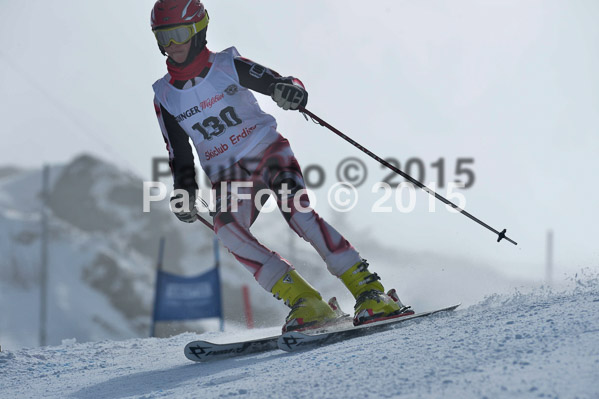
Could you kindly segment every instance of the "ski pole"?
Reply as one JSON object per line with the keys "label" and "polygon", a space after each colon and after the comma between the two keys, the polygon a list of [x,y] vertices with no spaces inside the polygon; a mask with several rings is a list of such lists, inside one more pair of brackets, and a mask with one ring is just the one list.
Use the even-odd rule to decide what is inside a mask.
{"label": "ski pole", "polygon": [[425,185],[378,156],[349,137],[334,127],[305,108],[300,106],[298,110],[306,116],[308,116],[316,123],[327,128],[357,148],[397,174],[403,177],[429,194],[433,196],[445,204],[450,206],[477,223],[498,235],[497,243],[504,239],[517,246],[517,243],[506,236],[506,229],[504,229],[500,232],[490,226],[469,213],[429,188]]}
{"label": "ski pole", "polygon": [[[208,221],[198,214],[196,214],[196,220],[200,221],[201,222],[207,227],[213,231],[214,231],[214,226]],[[200,198],[200,202],[201,201],[203,206],[209,210],[210,209],[208,203],[202,198]]]}
{"label": "ski pole", "polygon": [[201,222],[206,226],[212,230],[214,231],[214,226],[209,222],[205,219],[199,215],[196,215],[196,220],[197,220]]}

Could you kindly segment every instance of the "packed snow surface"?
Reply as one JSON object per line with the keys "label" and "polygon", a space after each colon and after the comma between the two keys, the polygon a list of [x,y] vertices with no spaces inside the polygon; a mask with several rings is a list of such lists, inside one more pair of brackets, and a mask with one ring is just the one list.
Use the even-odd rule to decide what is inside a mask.
{"label": "packed snow surface", "polygon": [[400,324],[397,328],[308,351],[288,353],[277,350],[261,354],[206,363],[192,363],[183,356],[183,348],[188,341],[200,339],[222,342],[272,335],[277,328],[220,333],[185,334],[166,339],[134,339],[120,342],[110,341],[80,344],[67,340],[60,346],[0,352],[0,398],[50,397],[55,398],[154,398],[165,397],[188,398],[396,398],[599,398],[599,279],[595,277],[573,279],[567,289],[538,288],[528,292],[516,292],[509,295],[495,295],[472,307]]}

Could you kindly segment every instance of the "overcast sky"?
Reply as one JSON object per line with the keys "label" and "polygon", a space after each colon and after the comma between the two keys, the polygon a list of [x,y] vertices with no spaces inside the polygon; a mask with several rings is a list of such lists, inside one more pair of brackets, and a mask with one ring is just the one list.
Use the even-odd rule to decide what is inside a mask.
{"label": "overcast sky", "polygon": [[[596,0],[552,1],[512,0],[490,1],[315,1],[289,2],[273,1],[204,1],[209,12],[208,47],[216,51],[235,45],[241,54],[285,74],[299,77],[310,91],[309,109],[382,157],[395,157],[403,164],[412,157],[424,161],[426,183],[437,179],[438,169],[430,165],[442,157],[445,162],[445,181],[454,181],[458,158],[473,158],[474,186],[462,191],[467,201],[466,209],[498,230],[508,228],[508,235],[521,244],[517,247],[507,243],[496,244],[494,235],[462,216],[447,213],[439,203],[434,214],[429,212],[427,194],[416,193],[417,210],[406,214],[398,212],[373,214],[370,210],[381,194],[371,194],[371,187],[388,174],[377,164],[325,129],[305,121],[300,114],[279,110],[267,96],[258,98],[264,109],[277,117],[280,132],[289,139],[301,165],[321,164],[327,173],[325,186],[316,192],[317,210],[327,218],[333,215],[326,202],[326,191],[335,181],[335,167],[347,156],[358,156],[368,166],[369,178],[359,190],[360,204],[344,216],[349,223],[368,229],[386,244],[467,257],[512,274],[542,279],[546,230],[554,229],[557,273],[599,265],[599,218],[597,174],[599,167],[599,4]],[[92,2],[68,0],[59,3],[38,0],[15,2],[0,0],[4,18],[0,30],[4,38],[0,59],[2,165],[38,167],[45,163],[65,163],[81,152],[90,152],[149,180],[152,157],[167,155],[153,110],[151,84],[165,73],[164,57],[159,53],[148,23],[153,0]],[[268,228],[259,220],[257,228]]]}

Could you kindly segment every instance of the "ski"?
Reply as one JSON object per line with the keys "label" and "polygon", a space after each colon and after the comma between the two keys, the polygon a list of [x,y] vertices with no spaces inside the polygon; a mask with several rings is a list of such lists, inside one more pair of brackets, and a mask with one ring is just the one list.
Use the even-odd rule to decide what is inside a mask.
{"label": "ski", "polygon": [[287,332],[278,337],[278,348],[285,351],[290,352],[306,348],[311,348],[325,345],[341,341],[347,339],[370,334],[384,330],[403,322],[432,315],[441,312],[452,311],[456,309],[460,304],[427,312],[420,313],[402,316],[385,320],[343,329],[338,329],[334,331],[314,332],[301,332],[295,331]]}
{"label": "ski", "polygon": [[[185,346],[184,352],[187,359],[198,362],[242,356],[274,350],[278,349],[278,340],[281,335],[268,337],[245,341],[218,344],[202,340],[192,341]],[[339,324],[351,325],[352,317],[347,314],[326,325],[316,328],[312,330],[308,329],[303,331],[311,331],[318,333],[328,331],[327,328],[339,327]]]}
{"label": "ski", "polygon": [[[278,349],[278,340],[281,335],[267,337],[251,340],[219,344],[201,340],[189,342],[184,349],[184,353],[187,359],[197,362],[203,362],[265,352]],[[335,298],[331,298],[329,305],[334,309],[338,316],[338,318],[324,325],[313,328],[308,328],[302,331],[310,331],[314,333],[318,333],[328,331],[332,328],[342,328],[351,324],[353,318],[341,310]]]}
{"label": "ski", "polygon": [[226,358],[256,353],[264,352],[277,349],[277,341],[280,335],[246,341],[221,344],[217,344],[206,341],[199,340],[188,343],[185,347],[184,352],[187,359],[194,361],[209,361],[209,360]]}

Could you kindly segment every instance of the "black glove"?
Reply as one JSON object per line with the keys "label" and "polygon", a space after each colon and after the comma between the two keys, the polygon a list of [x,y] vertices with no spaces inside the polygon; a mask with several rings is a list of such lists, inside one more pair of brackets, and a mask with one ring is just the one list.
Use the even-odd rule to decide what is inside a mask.
{"label": "black glove", "polygon": [[180,221],[188,223],[192,223],[196,221],[198,212],[196,208],[195,203],[196,199],[194,193],[189,193],[187,197],[190,200],[186,201],[185,198],[186,197],[183,193],[179,193],[172,197],[170,201],[171,210],[175,213],[175,215]]}
{"label": "black glove", "polygon": [[285,110],[296,110],[300,106],[304,106],[307,104],[308,94],[306,90],[300,86],[289,83],[276,83],[272,89],[271,97],[277,104],[277,105]]}

